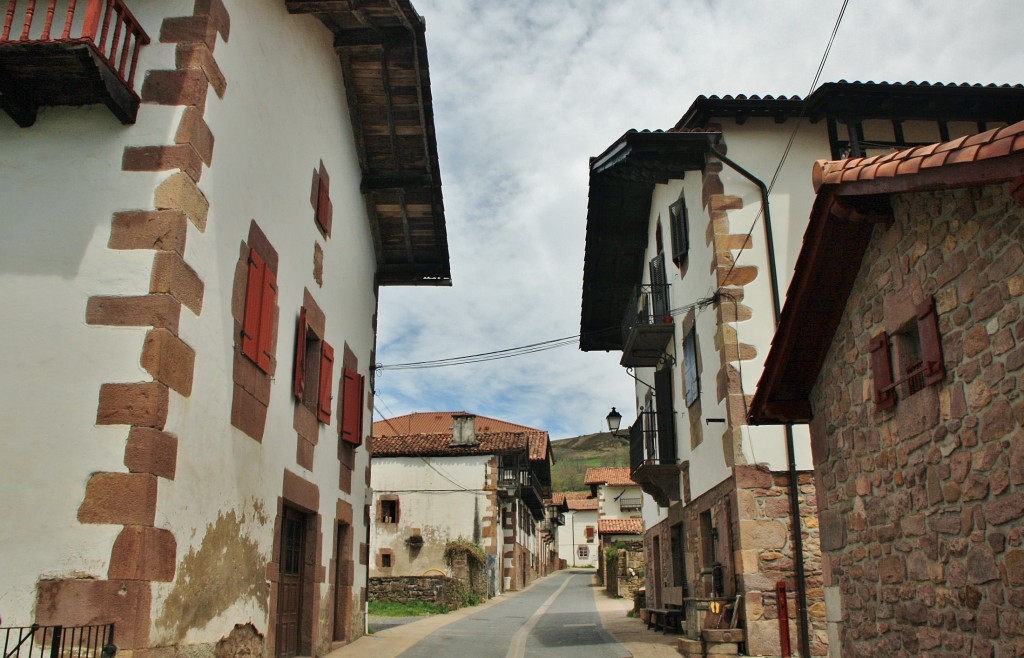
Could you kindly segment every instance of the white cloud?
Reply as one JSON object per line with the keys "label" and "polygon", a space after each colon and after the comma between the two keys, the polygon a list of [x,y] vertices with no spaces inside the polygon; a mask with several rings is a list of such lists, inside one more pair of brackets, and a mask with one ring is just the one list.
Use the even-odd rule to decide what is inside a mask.
{"label": "white cloud", "polygon": [[[450,357],[511,347],[574,334],[579,331],[588,162],[627,130],[670,128],[699,94],[806,95],[842,2],[802,1],[526,0],[503,1],[415,0],[416,9],[426,18],[428,49],[454,284],[452,289],[384,288],[381,294],[378,362],[395,363]],[[850,2],[821,81],[845,80],[1018,83],[1024,56],[1019,46],[1020,15],[1016,0],[982,1],[969,5],[943,2],[862,0]],[[619,354],[580,353],[574,346],[533,355],[476,365],[428,370],[384,372],[377,380],[382,415],[439,409],[462,409],[547,429],[556,438],[599,430],[611,405],[619,407],[629,423],[634,402],[631,381],[618,365]]]}

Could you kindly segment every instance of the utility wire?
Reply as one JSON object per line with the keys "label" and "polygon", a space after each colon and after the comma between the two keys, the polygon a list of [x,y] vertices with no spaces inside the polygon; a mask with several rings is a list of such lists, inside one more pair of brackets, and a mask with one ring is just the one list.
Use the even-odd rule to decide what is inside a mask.
{"label": "utility wire", "polygon": [[[820,62],[808,92],[805,96],[795,125],[791,133],[787,144],[768,186],[768,195],[772,192],[793,145],[801,125],[801,120],[806,112],[806,99],[816,89],[847,7],[849,0],[844,0],[826,48]],[[763,213],[763,206],[758,211],[747,234],[746,239],[735,257],[731,266],[723,280],[727,280],[736,266],[751,240],[753,232]]]}

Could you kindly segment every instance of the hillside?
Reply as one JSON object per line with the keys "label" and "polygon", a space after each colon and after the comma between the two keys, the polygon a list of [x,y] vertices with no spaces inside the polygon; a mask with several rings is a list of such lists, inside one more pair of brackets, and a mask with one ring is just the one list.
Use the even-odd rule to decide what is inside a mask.
{"label": "hillside", "polygon": [[585,490],[584,477],[587,468],[607,466],[629,466],[629,442],[627,432],[621,431],[616,435],[606,432],[584,435],[555,441],[551,443],[556,463],[552,466],[552,483],[553,491],[557,492]]}

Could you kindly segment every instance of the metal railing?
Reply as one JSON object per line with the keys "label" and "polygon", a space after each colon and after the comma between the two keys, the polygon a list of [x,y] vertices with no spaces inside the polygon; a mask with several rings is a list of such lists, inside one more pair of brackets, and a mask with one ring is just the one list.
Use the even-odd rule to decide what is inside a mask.
{"label": "metal railing", "polygon": [[642,496],[636,496],[634,497],[623,497],[619,499],[619,503],[620,511],[627,511],[638,510],[642,508]]}
{"label": "metal railing", "polygon": [[3,642],[3,658],[113,658],[117,651],[114,641],[114,623],[109,624],[86,626],[42,626],[37,624],[27,627],[16,627],[0,628],[0,638]]}
{"label": "metal railing", "polygon": [[646,284],[635,287],[626,308],[622,323],[623,341],[627,340],[631,332],[639,326],[671,325],[673,321],[669,307],[668,284]]}
{"label": "metal railing", "polygon": [[[37,43],[83,42],[92,44],[103,57],[109,66],[129,88],[133,88],[140,47],[150,43],[150,38],[122,0],[42,0],[8,0],[2,31],[0,31],[0,46],[14,44]],[[54,20],[63,15],[60,37],[53,37]],[[20,27],[20,33],[12,39],[12,32]],[[38,16],[44,16],[40,26]]]}

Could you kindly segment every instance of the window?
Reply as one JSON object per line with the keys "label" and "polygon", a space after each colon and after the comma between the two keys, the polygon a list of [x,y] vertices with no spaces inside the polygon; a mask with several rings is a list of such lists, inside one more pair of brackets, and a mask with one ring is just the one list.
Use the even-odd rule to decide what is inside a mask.
{"label": "window", "polygon": [[379,500],[378,509],[378,521],[382,523],[387,523],[391,524],[398,523],[399,519],[400,507],[398,497],[390,497]]}
{"label": "window", "polygon": [[320,422],[329,424],[331,416],[331,404],[333,397],[332,382],[334,355],[334,349],[321,337],[316,335],[308,324],[306,316],[306,308],[302,307],[300,311],[296,343],[295,366],[293,392],[296,399],[314,413]]}
{"label": "window", "polygon": [[685,402],[688,407],[692,405],[699,397],[700,392],[696,342],[695,325],[687,333],[684,338],[683,349],[684,386],[685,390]]}
{"label": "window", "polygon": [[344,368],[342,384],[342,404],[340,424],[341,439],[357,447],[362,444],[363,406],[363,395],[365,383],[365,378],[357,372]]}
{"label": "window", "polygon": [[[937,315],[933,298],[929,298],[917,306],[915,316],[891,336],[884,331],[871,339],[869,346],[875,404],[877,411],[895,407],[897,400],[897,389],[904,384],[906,398],[943,379],[945,375]],[[895,368],[892,354],[895,346]]]}
{"label": "window", "polygon": [[677,265],[681,265],[687,257],[689,244],[688,231],[688,218],[684,198],[681,197],[669,207],[670,221],[670,227],[672,239],[672,259]]}
{"label": "window", "polygon": [[245,303],[242,327],[242,353],[254,363],[264,372],[269,372],[273,353],[272,336],[277,294],[276,274],[270,268],[255,249],[250,249]]}
{"label": "window", "polygon": [[314,209],[314,219],[326,238],[330,238],[333,216],[333,207],[330,199],[329,184],[329,176],[321,160],[318,170],[314,170],[313,179],[312,202]]}
{"label": "window", "polygon": [[589,546],[585,544],[581,544],[583,545],[578,545],[577,551],[577,555],[579,559],[589,559]]}
{"label": "window", "polygon": [[392,567],[392,560],[393,556],[389,553],[381,553],[381,568],[387,569]]}
{"label": "window", "polygon": [[596,531],[596,527],[587,525],[585,529],[585,535],[587,543],[593,543],[595,537]]}

